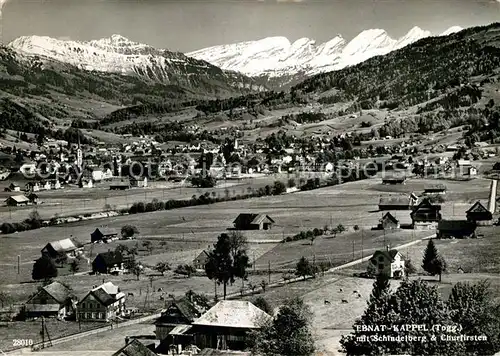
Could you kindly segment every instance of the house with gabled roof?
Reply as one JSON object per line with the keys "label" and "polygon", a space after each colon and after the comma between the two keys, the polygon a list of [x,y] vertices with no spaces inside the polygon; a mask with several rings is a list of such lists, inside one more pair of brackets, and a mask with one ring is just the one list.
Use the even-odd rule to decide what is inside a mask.
{"label": "house with gabled roof", "polygon": [[207,310],[197,305],[187,297],[185,297],[180,299],[171,301],[166,309],[161,312],[161,316],[154,323],[156,328],[155,332],[157,339],[162,340],[162,351],[168,351],[171,345],[181,345],[185,346],[192,343],[193,339],[193,335],[191,332],[191,326],[192,322],[201,316],[205,311]]}
{"label": "house with gabled roof", "polygon": [[42,255],[46,255],[53,259],[57,259],[65,255],[70,256],[76,256],[80,254],[83,249],[83,245],[74,239],[70,238],[66,238],[61,240],[49,242],[41,251]]}
{"label": "house with gabled roof", "polygon": [[45,317],[56,317],[63,318],[74,312],[73,295],[71,290],[60,282],[55,281],[42,287],[31,297],[26,302],[23,307],[25,313],[28,318],[32,318],[44,316]]}
{"label": "house with gabled roof", "polygon": [[269,230],[275,222],[269,215],[263,214],[242,213],[235,219],[233,223],[236,230]]}
{"label": "house with gabled roof", "polygon": [[401,253],[394,249],[390,250],[388,245],[385,250],[377,250],[373,255],[369,261],[367,269],[368,274],[374,276],[381,274],[385,274],[391,278],[402,278],[405,274],[405,262]]}
{"label": "house with gabled roof", "polygon": [[378,227],[378,228],[383,230],[398,229],[400,228],[400,224],[398,219],[397,219],[389,212],[387,212],[380,220]]}
{"label": "house with gabled roof", "polygon": [[122,316],[125,310],[125,294],[116,286],[112,282],[107,282],[90,290],[81,300],[78,304],[77,311],[77,321],[98,321],[107,322],[118,317]]}
{"label": "house with gabled roof", "polygon": [[127,263],[133,258],[133,256],[125,255],[117,251],[106,251],[108,252],[99,253],[95,258],[92,263],[92,273],[109,274],[119,274],[125,272]]}
{"label": "house with gabled roof", "polygon": [[5,204],[8,206],[21,206],[30,204],[30,202],[29,198],[24,195],[14,195],[16,196],[12,196],[8,197],[5,201]]}
{"label": "house with gabled roof", "polygon": [[431,203],[430,198],[424,198],[413,210],[410,214],[412,221],[412,225],[414,229],[432,229],[437,227],[437,224],[442,218],[440,211],[441,211],[441,205]]}
{"label": "house with gabled roof", "polygon": [[114,229],[112,229],[104,227],[100,227],[95,229],[95,231],[90,234],[92,243],[101,242],[107,242],[111,240],[119,238],[118,237],[118,232]]}
{"label": "house with gabled roof", "polygon": [[270,321],[272,317],[248,301],[238,300],[224,300],[219,302],[200,317],[192,323],[192,332],[194,335],[195,345],[202,349],[206,348],[238,350],[245,350],[248,345],[247,335],[250,331],[258,329],[261,327],[263,321]]}
{"label": "house with gabled roof", "polygon": [[466,211],[467,220],[475,223],[478,225],[493,225],[493,216],[491,212],[479,201],[475,202],[471,208]]}
{"label": "house with gabled roof", "polygon": [[206,263],[208,262],[209,254],[209,250],[203,250],[193,261],[193,267],[197,269],[204,270],[205,268]]}

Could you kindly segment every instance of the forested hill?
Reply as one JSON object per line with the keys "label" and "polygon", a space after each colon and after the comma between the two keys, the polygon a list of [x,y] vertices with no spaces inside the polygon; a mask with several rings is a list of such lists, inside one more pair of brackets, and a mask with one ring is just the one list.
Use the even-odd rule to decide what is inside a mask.
{"label": "forested hill", "polygon": [[293,98],[312,93],[317,94],[333,89],[339,90],[331,97],[330,102],[346,100],[357,100],[363,108],[384,107],[391,108],[406,107],[427,101],[441,95],[451,88],[469,84],[472,80],[480,82],[500,73],[500,22],[487,26],[471,28],[446,37],[432,37],[423,39],[411,45],[387,55],[372,58],[358,65],[338,71],[316,75],[295,86],[291,90]]}

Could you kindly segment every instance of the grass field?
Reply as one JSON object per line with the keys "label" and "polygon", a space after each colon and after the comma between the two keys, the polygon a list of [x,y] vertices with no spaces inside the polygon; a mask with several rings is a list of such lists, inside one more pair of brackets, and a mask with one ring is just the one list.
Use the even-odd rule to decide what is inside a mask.
{"label": "grass field", "polygon": [[[326,260],[337,265],[366,256],[388,244],[394,246],[431,235],[433,231],[395,231],[391,232],[371,231],[382,215],[377,206],[380,197],[413,192],[420,194],[424,186],[442,181],[411,179],[401,186],[384,186],[379,179],[371,179],[316,190],[278,196],[260,198],[142,214],[123,216],[54,226],[0,237],[0,259],[4,272],[0,278],[1,287],[15,299],[22,302],[37,288],[37,283],[29,283],[32,261],[40,255],[40,250],[47,242],[71,236],[85,243],[90,241],[90,234],[96,227],[103,226],[119,229],[126,224],[136,225],[140,232],[136,240],[89,245],[85,247],[87,258],[114,248],[120,243],[131,245],[139,244],[140,252],[138,260],[150,267],[161,261],[170,263],[173,267],[182,263],[190,263],[198,253],[214,243],[219,234],[232,226],[232,221],[242,212],[268,213],[276,222],[272,230],[243,232],[249,242],[249,256],[257,271],[266,271],[270,263],[272,271],[293,268],[302,255],[317,261]],[[330,275],[310,281],[296,283],[266,291],[265,296],[277,305],[287,296],[300,295],[312,306],[315,315],[314,334],[320,349],[334,351],[342,333],[348,332],[353,321],[362,312],[373,281],[351,277],[353,270],[363,270],[366,266],[362,264],[340,274]],[[450,273],[455,273],[458,266],[475,274],[445,275],[441,288],[444,294],[451,288],[451,281],[490,275],[499,272],[498,258],[500,245],[495,237],[497,229],[486,228],[485,239],[437,241],[438,249],[448,261]],[[157,289],[162,288],[164,294],[182,295],[190,289],[213,297],[214,283],[205,277],[183,278],[168,272],[162,277],[155,277],[151,280],[146,276],[141,276],[138,282],[134,276],[105,276],[104,280],[113,282],[134,295],[128,297],[128,305],[142,309],[153,310],[163,307],[165,303]],[[450,181],[445,183],[448,189],[442,211],[444,218],[463,218],[466,211],[475,200],[488,198],[489,180],[479,178],[469,182]],[[348,230],[340,235],[318,237],[312,245],[308,240],[279,243],[282,238],[305,230],[343,224]],[[78,296],[82,296],[92,285],[102,283],[104,276],[73,275],[64,274],[58,279],[69,284]],[[402,250],[418,266],[426,242],[422,242]],[[252,274],[244,285],[248,288],[248,282],[255,284],[269,277],[265,274]],[[409,211],[392,212],[403,224],[410,222]],[[358,299],[339,291],[341,287],[345,291],[358,290],[364,298]],[[116,350],[124,344],[121,336],[112,342],[112,350]],[[147,240],[153,243],[152,253],[147,253],[141,243]],[[238,280],[227,292],[238,292],[243,285]],[[16,265],[17,255],[21,255],[21,273],[17,276]],[[272,272],[271,282],[282,279],[282,273]],[[331,307],[323,304],[324,299],[332,301]],[[341,304],[340,300],[348,297],[349,304]],[[354,231],[355,224],[364,230]],[[81,346],[91,341],[82,340]],[[218,295],[223,290],[217,287]],[[332,318],[332,307],[336,314]]]}

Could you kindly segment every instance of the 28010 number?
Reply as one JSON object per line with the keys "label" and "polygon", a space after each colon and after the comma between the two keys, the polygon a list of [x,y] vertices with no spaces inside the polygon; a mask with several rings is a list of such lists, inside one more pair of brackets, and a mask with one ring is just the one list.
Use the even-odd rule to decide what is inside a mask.
{"label": "28010 number", "polygon": [[33,340],[31,339],[13,339],[13,347],[18,347],[29,346],[33,345]]}

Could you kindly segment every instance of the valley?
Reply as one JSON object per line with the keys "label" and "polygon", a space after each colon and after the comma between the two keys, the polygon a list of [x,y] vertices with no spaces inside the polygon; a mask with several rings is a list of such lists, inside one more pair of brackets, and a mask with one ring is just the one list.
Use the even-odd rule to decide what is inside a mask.
{"label": "valley", "polygon": [[[451,319],[452,312],[443,306],[463,283],[490,282],[486,301],[481,306],[493,319],[480,319],[492,344],[487,344],[491,355],[497,350],[494,307],[500,300],[497,179],[500,171],[500,23],[464,29],[454,27],[436,36],[417,27],[399,39],[391,39],[384,30],[366,30],[348,43],[341,36],[320,45],[306,37],[293,43],[283,37],[212,47],[184,54],[137,43],[119,35],[92,41],[69,41],[40,36],[22,36],[0,49],[0,250],[0,351],[13,354],[31,350],[13,347],[12,340],[20,337],[52,352],[83,352],[95,347],[110,356],[124,346],[125,337],[134,337],[158,352],[161,340],[188,353],[188,343],[157,337],[162,328],[153,322],[176,303],[187,303],[199,311],[194,296],[211,307],[218,302],[266,300],[277,312],[288,297],[300,297],[311,311],[311,332],[316,355],[346,355],[342,337],[348,335],[375,298],[370,297],[388,268],[392,297],[405,288],[431,288],[415,295],[416,305],[425,304],[428,296]],[[45,288],[57,288],[56,293],[72,295],[62,303],[44,298]],[[436,251],[431,265],[425,263],[427,245],[433,243]],[[217,262],[224,248],[230,261]],[[194,327],[195,319],[174,325]],[[398,315],[409,323],[412,311]],[[408,346],[400,352],[415,351],[415,346]],[[381,316],[380,324],[394,322]],[[74,340],[56,340],[74,334]],[[80,334],[93,329],[96,335]],[[55,343],[49,346],[46,333]]]}

